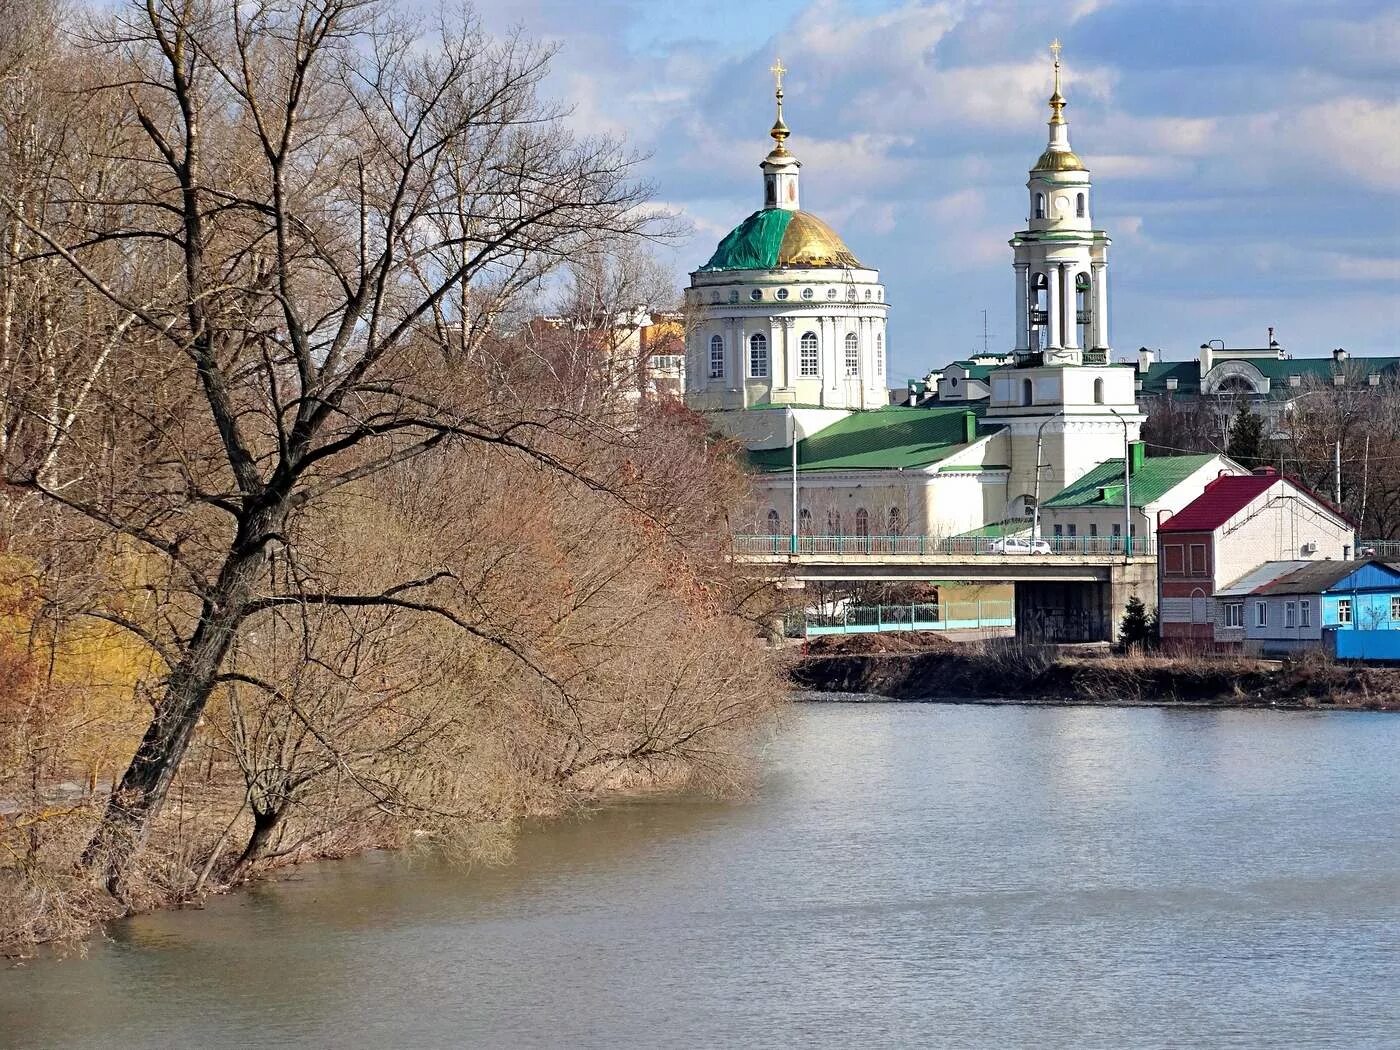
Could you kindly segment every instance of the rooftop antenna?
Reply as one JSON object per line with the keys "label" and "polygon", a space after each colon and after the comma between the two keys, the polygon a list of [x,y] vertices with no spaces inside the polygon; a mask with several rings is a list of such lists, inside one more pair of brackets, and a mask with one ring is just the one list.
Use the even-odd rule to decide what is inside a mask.
{"label": "rooftop antenna", "polygon": [[986,308],[981,311],[982,317],[982,330],[983,354],[987,355],[989,350],[988,314]]}

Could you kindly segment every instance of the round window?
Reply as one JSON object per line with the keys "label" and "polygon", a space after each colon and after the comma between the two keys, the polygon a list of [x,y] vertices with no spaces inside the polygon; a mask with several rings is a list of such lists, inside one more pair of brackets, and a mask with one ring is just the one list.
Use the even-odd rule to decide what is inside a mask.
{"label": "round window", "polygon": [[785,288],[779,288],[775,294],[778,300],[787,300],[789,297],[789,290]]}
{"label": "round window", "polygon": [[866,289],[864,296],[866,301],[870,301],[872,298],[872,290]]}
{"label": "round window", "polygon": [[809,287],[803,289],[801,295],[804,300],[810,300],[814,298],[814,290]]}
{"label": "round window", "polygon": [[756,288],[751,290],[750,295],[751,300],[757,301],[762,299],[762,289]]}
{"label": "round window", "polygon": [[737,303],[739,300],[739,294],[738,290],[731,290],[729,294],[729,303]]}
{"label": "round window", "polygon": [[720,301],[720,295],[718,291],[714,291],[711,293],[710,302],[713,304],[718,304]]}
{"label": "round window", "polygon": [[858,298],[858,294],[856,289],[852,287],[848,289],[848,299],[853,301]]}
{"label": "round window", "polygon": [[837,289],[833,287],[827,289],[827,299],[833,300],[837,298]]}

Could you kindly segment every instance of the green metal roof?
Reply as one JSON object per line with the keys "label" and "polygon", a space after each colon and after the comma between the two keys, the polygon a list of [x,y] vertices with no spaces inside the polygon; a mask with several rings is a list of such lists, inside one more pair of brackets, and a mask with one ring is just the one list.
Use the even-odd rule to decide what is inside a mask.
{"label": "green metal roof", "polygon": [[[1251,366],[1270,381],[1269,398],[1285,399],[1296,395],[1296,389],[1288,385],[1289,376],[1298,376],[1305,380],[1311,377],[1329,385],[1337,374],[1347,375],[1349,384],[1352,376],[1367,376],[1372,373],[1393,376],[1400,372],[1400,357],[1351,357],[1340,363],[1330,357],[1314,358],[1259,359],[1230,357],[1228,353],[1213,358],[1213,367],[1230,360]],[[1176,362],[1155,362],[1144,372],[1139,373],[1145,395],[1164,395],[1169,393],[1166,384],[1168,379],[1177,379],[1176,397],[1195,397],[1200,395],[1200,366],[1197,360]]]}
{"label": "green metal roof", "polygon": [[[1140,469],[1131,476],[1131,506],[1138,507],[1154,502],[1214,459],[1215,453],[1147,458]],[[1124,499],[1124,476],[1122,459],[1103,462],[1043,504],[1043,508],[1082,508],[1122,506]]]}
{"label": "green metal roof", "polygon": [[[966,405],[954,407],[913,407],[893,406],[856,412],[798,443],[798,470],[805,471],[840,469],[916,469],[936,463],[969,446],[965,418],[970,413],[977,422],[986,411],[986,405]],[[754,467],[766,473],[791,470],[791,448],[750,451],[749,460]],[[973,433],[978,441],[989,432]]]}
{"label": "green metal roof", "polygon": [[1030,533],[1033,527],[1032,520],[1025,518],[1015,518],[987,524],[957,535],[952,539],[1000,539],[1009,536],[1017,536]]}
{"label": "green metal roof", "polygon": [[738,269],[772,269],[778,266],[779,250],[794,212],[781,209],[765,209],[753,213],[725,236],[708,262],[701,269],[706,271]]}

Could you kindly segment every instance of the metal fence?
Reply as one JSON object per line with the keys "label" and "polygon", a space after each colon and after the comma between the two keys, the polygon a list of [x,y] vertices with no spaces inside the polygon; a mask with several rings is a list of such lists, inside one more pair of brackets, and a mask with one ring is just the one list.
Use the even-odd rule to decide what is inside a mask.
{"label": "metal fence", "polygon": [[1359,542],[1357,547],[1358,557],[1372,557],[1387,560],[1400,561],[1400,541],[1384,540],[1364,540]]}
{"label": "metal fence", "polygon": [[979,601],[936,603],[883,604],[872,606],[848,606],[841,614],[825,615],[808,612],[805,616],[805,635],[810,636],[897,631],[933,631],[1015,627],[1013,602],[1001,600]]}
{"label": "metal fence", "polygon": [[[1044,536],[1034,547],[1026,541],[988,537],[931,537],[923,535],[862,536],[858,535],[798,535],[795,540],[790,534],[741,534],[733,536],[733,548],[736,554],[759,555],[809,554],[830,555],[982,555],[1041,556],[1057,554],[1068,555],[1124,555],[1125,545],[1121,536]],[[1138,555],[1151,553],[1147,537],[1133,537],[1131,554]]]}

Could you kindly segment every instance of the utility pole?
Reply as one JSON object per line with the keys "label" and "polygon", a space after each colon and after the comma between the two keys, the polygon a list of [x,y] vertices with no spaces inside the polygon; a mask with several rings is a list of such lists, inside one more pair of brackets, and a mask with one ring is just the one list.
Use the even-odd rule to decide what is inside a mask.
{"label": "utility pole", "polygon": [[799,505],[798,500],[798,468],[797,429],[795,410],[789,405],[788,416],[790,430],[791,452],[791,480],[792,484],[791,501],[791,538],[790,553],[795,556],[798,552],[799,539],[798,524]]}
{"label": "utility pole", "polygon": [[1339,507],[1341,504],[1342,497],[1341,478],[1341,463],[1342,443],[1338,439],[1335,444],[1334,455],[1334,501]]}

